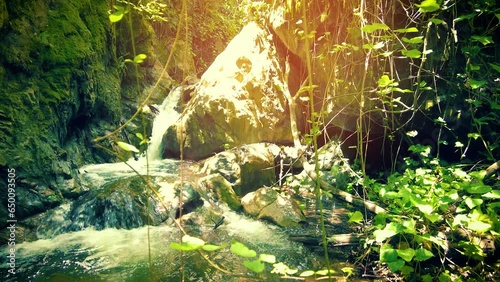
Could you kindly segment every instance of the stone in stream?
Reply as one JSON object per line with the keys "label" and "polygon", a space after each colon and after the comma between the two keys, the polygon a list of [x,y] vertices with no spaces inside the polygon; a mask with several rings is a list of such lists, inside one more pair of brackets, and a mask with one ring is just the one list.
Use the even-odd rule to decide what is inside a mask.
{"label": "stone in stream", "polygon": [[254,192],[249,193],[242,198],[241,202],[245,213],[271,222],[283,227],[298,227],[307,220],[305,217],[297,203],[289,197],[282,196],[274,190],[269,188],[263,187]]}

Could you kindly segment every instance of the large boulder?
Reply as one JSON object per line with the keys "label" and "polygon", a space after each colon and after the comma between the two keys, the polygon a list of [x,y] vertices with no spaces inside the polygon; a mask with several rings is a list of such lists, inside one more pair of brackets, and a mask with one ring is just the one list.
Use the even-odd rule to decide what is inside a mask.
{"label": "large boulder", "polygon": [[253,216],[257,216],[257,218],[266,220],[283,227],[298,227],[307,220],[305,217],[297,203],[292,198],[280,195],[279,193],[272,189],[264,187],[254,192],[249,193],[242,198],[241,202],[245,213]]}
{"label": "large boulder", "polygon": [[207,175],[217,173],[223,176],[232,186],[238,196],[242,196],[263,186],[271,186],[275,179],[275,173],[273,167],[273,160],[274,156],[273,152],[279,150],[276,145],[264,143],[246,145],[221,152],[205,160],[201,163],[200,172]]}
{"label": "large boulder", "polygon": [[201,159],[223,150],[225,146],[236,146],[264,141],[276,143],[292,143],[288,106],[283,93],[288,90],[288,85],[283,82],[284,73],[277,56],[277,52],[272,42],[272,34],[255,23],[251,22],[234,38],[203,75],[178,122],[167,130],[164,136],[165,152],[164,157],[178,157],[180,153],[179,144],[182,144],[184,157],[188,159]]}

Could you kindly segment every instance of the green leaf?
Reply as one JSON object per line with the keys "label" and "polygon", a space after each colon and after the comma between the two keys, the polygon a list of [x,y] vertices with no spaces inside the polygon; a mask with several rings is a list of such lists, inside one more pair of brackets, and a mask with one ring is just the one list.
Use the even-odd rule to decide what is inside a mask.
{"label": "green leaf", "polygon": [[362,31],[368,33],[372,33],[378,30],[389,30],[389,28],[386,24],[380,23],[374,23],[372,24],[368,24],[361,28]]}
{"label": "green leaf", "polygon": [[260,261],[272,264],[276,263],[276,257],[273,255],[265,254],[261,254],[260,253],[259,258]]}
{"label": "green leaf", "polygon": [[265,267],[264,263],[263,263],[259,260],[248,261],[248,260],[243,262],[244,266],[250,270],[255,273],[260,273],[264,271]]}
{"label": "green leaf", "polygon": [[472,185],[467,188],[467,192],[473,194],[484,194],[489,192],[493,189],[490,186],[482,184],[483,183],[473,183]]}
{"label": "green leaf", "polygon": [[145,139],[144,138],[142,134],[140,133],[136,133],[136,135],[135,133],[136,137],[138,137],[141,141]]}
{"label": "green leaf", "polygon": [[490,66],[496,71],[500,73],[500,65],[493,63],[489,63]]}
{"label": "green leaf", "polygon": [[485,80],[481,80],[469,79],[468,82],[471,89],[476,89],[481,87],[487,83],[487,81]]}
{"label": "green leaf", "polygon": [[483,202],[483,200],[478,198],[475,198],[467,197],[465,200],[466,205],[470,208],[468,209],[473,209],[473,208],[482,204]]}
{"label": "green leaf", "polygon": [[491,36],[484,36],[473,35],[470,40],[479,42],[483,44],[483,46],[490,44],[493,44],[494,42]]}
{"label": "green leaf", "polygon": [[354,211],[356,212],[352,213],[348,221],[348,222],[352,222],[357,223],[362,222],[364,219],[363,214],[359,211]]}
{"label": "green leaf", "polygon": [[415,27],[409,27],[411,28],[398,29],[394,30],[394,32],[403,33],[413,33],[418,32],[418,29]]}
{"label": "green leaf", "polygon": [[130,144],[124,142],[118,141],[117,140],[117,145],[122,149],[126,151],[129,151],[139,153],[139,150],[134,146]]}
{"label": "green leaf", "polygon": [[325,276],[329,274],[330,272],[330,274],[334,274],[335,272],[335,270],[331,269],[327,270],[329,269],[322,269],[324,270],[319,270],[314,273],[321,276]]}
{"label": "green leaf", "polygon": [[140,63],[144,62],[144,61],[147,57],[147,55],[143,54],[139,54],[134,57],[134,61],[136,64],[140,64]]}
{"label": "green leaf", "polygon": [[468,228],[476,232],[482,233],[486,232],[492,228],[491,224],[476,220],[474,220],[469,223]]}
{"label": "green leaf", "polygon": [[468,138],[474,138],[472,139],[476,140],[480,137],[482,136],[478,133],[469,133],[467,134]]}
{"label": "green leaf", "polygon": [[195,237],[192,237],[188,235],[184,235],[182,238],[182,243],[172,242],[171,242],[170,246],[171,248],[183,251],[192,251],[201,248],[205,243],[203,240]]}
{"label": "green leaf", "polygon": [[411,58],[420,58],[422,53],[418,50],[416,49],[413,49],[409,50],[402,50],[402,55]]}
{"label": "green leaf", "polygon": [[500,199],[500,190],[495,190],[491,191],[481,196],[484,198],[489,199]]}
{"label": "green leaf", "polygon": [[392,262],[388,262],[387,264],[389,268],[392,272],[395,272],[401,269],[405,264],[404,260],[398,259],[397,260]]}
{"label": "green leaf", "polygon": [[114,4],[114,9],[115,7],[116,11],[110,14],[109,17],[110,22],[113,23],[120,21],[123,17],[125,13],[125,8],[121,6],[115,5]]}
{"label": "green leaf", "polygon": [[225,244],[221,245],[221,246],[209,244],[206,244],[202,246],[202,249],[206,251],[216,251],[224,248],[228,245]]}
{"label": "green leaf", "polygon": [[423,36],[416,36],[418,37],[409,38],[403,37],[402,40],[403,42],[411,44],[419,44],[423,42]]}
{"label": "green leaf", "polygon": [[416,252],[415,250],[411,248],[406,248],[408,249],[397,249],[397,252],[398,256],[405,260],[406,262],[410,262],[413,258],[415,256]]}
{"label": "green leaf", "polygon": [[311,276],[315,274],[315,272],[311,270],[308,270],[303,272],[298,276],[303,277],[307,277]]}
{"label": "green leaf", "polygon": [[383,244],[380,248],[379,258],[380,262],[392,262],[397,260],[398,254],[396,250],[389,244]]}
{"label": "green leaf", "polygon": [[417,250],[416,251],[414,259],[417,261],[424,261],[434,256],[429,250],[422,248],[420,248]]}
{"label": "green leaf", "polygon": [[436,25],[442,24],[444,21],[440,19],[435,18],[431,18],[430,20],[429,18],[429,22],[431,22],[435,24]]}
{"label": "green leaf", "polygon": [[435,223],[440,217],[441,216],[437,213],[433,213],[429,214],[424,213],[424,215],[427,219],[433,223]]}
{"label": "green leaf", "polygon": [[418,6],[418,4],[415,6],[419,7],[419,12],[423,13],[432,12],[436,11],[436,10],[440,9],[440,5],[435,1],[437,0],[425,0],[420,4]]}
{"label": "green leaf", "polygon": [[242,257],[244,257],[249,258],[254,257],[257,255],[255,251],[248,248],[248,247],[241,243],[235,240],[232,240],[230,251],[233,253]]}
{"label": "green leaf", "polygon": [[385,230],[375,230],[373,233],[375,237],[376,242],[380,243],[393,236],[397,234],[395,231],[391,230],[387,230],[383,229]]}

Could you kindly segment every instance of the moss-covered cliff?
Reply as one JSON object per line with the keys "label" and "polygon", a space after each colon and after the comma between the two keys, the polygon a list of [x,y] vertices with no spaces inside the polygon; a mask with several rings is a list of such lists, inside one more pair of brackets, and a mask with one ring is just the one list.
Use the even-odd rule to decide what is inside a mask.
{"label": "moss-covered cliff", "polygon": [[[122,111],[120,100],[120,81],[111,29],[108,17],[109,4],[107,0],[93,1],[79,1],[9,0],[8,2],[0,1],[0,155],[1,180],[5,182],[6,168],[15,168],[17,176],[17,217],[20,218],[55,205],[63,198],[58,187],[62,180],[76,175],[78,166],[84,163],[108,160],[108,156],[92,147],[92,138],[117,125]],[[2,203],[0,215],[5,216],[6,205]],[[0,189],[6,189],[3,183]]]}

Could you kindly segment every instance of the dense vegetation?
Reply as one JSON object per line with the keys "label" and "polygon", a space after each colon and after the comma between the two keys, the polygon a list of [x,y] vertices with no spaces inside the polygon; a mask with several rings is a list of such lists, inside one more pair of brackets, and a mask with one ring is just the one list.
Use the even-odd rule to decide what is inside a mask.
{"label": "dense vegetation", "polygon": [[[269,13],[279,5],[285,5],[285,12],[296,16],[295,40],[307,50],[301,60],[304,70],[298,77],[302,80],[301,86],[289,101],[291,107],[302,102],[309,108],[306,127],[309,131],[294,127],[295,145],[307,144],[318,150],[318,140],[333,138],[329,133],[325,99],[334,104],[344,104],[343,110],[358,120],[356,124],[356,166],[359,176],[346,186],[348,192],[358,193],[362,199],[369,200],[385,208],[374,216],[357,212],[352,214],[350,222],[364,226],[364,244],[356,261],[359,265],[372,266],[374,261],[378,263],[378,274],[387,278],[430,281],[494,280],[499,278],[499,261],[494,247],[498,244],[500,197],[497,173],[500,154],[498,127],[500,100],[499,88],[500,64],[497,43],[500,12],[493,1],[388,1],[315,3],[323,8],[332,6],[347,13],[342,16],[328,9],[313,14],[317,8],[313,1],[286,1],[282,4],[272,2],[244,3],[248,18],[269,26]],[[199,56],[194,65],[196,70],[203,70],[214,55],[201,52],[202,46],[221,44],[215,38],[222,26],[236,32],[236,12],[230,13],[229,6],[215,1],[190,5],[184,1],[178,8],[187,15],[176,24],[185,24],[186,35],[198,27],[199,36],[185,35],[191,39],[189,51]],[[293,268],[277,262],[272,255],[262,254],[257,259],[245,261],[245,267],[257,273],[265,271],[265,262],[274,265],[273,272],[284,276],[297,275]],[[385,158],[391,165],[382,171],[369,168],[370,143],[377,139],[383,139]],[[203,240],[185,235],[180,244],[171,244],[172,248],[184,251],[215,251],[224,247],[207,244]],[[238,256],[254,258],[257,254],[240,242],[232,241],[231,251]],[[218,13],[223,20],[219,23],[197,22],[192,13]],[[315,195],[332,194],[317,178]],[[301,272],[300,277],[330,275],[328,270]],[[325,269],[329,269],[326,236],[322,236],[326,261]],[[164,25],[155,24],[156,36],[165,36]],[[124,9],[116,7],[115,16],[122,16]],[[122,144],[122,150],[137,150],[126,144]],[[353,270],[345,268],[343,274],[349,276]],[[328,73],[326,77],[312,75],[316,73]],[[213,10],[214,5],[222,7],[221,11]],[[296,117],[292,114],[291,123],[297,123]],[[299,139],[298,132],[302,130],[304,138]],[[331,67],[331,72],[317,72]],[[315,25],[310,23],[319,20],[323,24]]]}
{"label": "dense vegetation", "polygon": [[[316,176],[314,193],[317,199],[338,194],[338,189],[357,195],[361,201],[372,201],[380,209],[352,213],[349,223],[359,225],[363,232],[358,256],[352,260],[359,269],[345,268],[340,275],[349,276],[361,269],[384,279],[426,281],[500,280],[498,252],[500,225],[500,187],[498,175],[500,155],[500,60],[499,43],[500,9],[493,0],[315,1],[300,0],[251,2],[243,1],[127,1],[117,0],[110,4],[109,20],[113,23],[112,36],[95,43],[102,48],[113,42],[116,47],[99,67],[85,64],[75,78],[90,76],[94,79],[122,82],[122,98],[141,104],[126,123],[107,135],[94,139],[97,146],[111,153],[127,151],[140,152],[134,145],[120,141],[115,148],[109,145],[120,138],[120,133],[131,121],[143,126],[136,134],[145,150],[147,131],[141,109],[150,102],[159,83],[150,71],[158,59],[172,78],[182,83],[203,73],[230,38],[236,34],[244,23],[251,20],[267,27],[271,26],[270,13],[280,6],[293,20],[289,45],[295,42],[298,52],[285,58],[286,64],[297,67],[298,71],[290,74],[291,98],[287,96],[295,146],[307,145],[317,152],[320,146],[332,139],[343,138],[345,129],[355,136],[353,161],[354,177],[343,187],[333,187]],[[296,279],[312,276],[330,276],[327,235],[323,227],[324,269],[298,273],[293,267],[277,262],[272,254],[258,254],[241,242],[231,241],[230,251],[236,255],[247,259],[243,265],[255,273],[270,271],[280,276]],[[74,107],[85,111],[62,118],[64,127],[78,119],[90,119],[91,114],[115,122],[121,111],[113,103],[114,95],[95,95],[91,84],[68,94],[75,96],[91,94],[90,106]],[[48,37],[40,36],[40,45],[57,53],[41,59],[45,64],[39,68],[49,68],[58,54],[76,59],[91,56],[84,42],[75,41],[75,48],[61,49]],[[209,254],[222,248],[186,234],[171,248],[183,251],[197,251],[218,270],[231,273],[212,261]],[[0,49],[12,56],[2,61],[25,76],[33,67],[20,58],[28,54]],[[47,80],[51,85],[37,87],[46,89],[47,104],[58,103],[60,93],[50,92],[51,86],[60,82],[55,78],[71,74],[45,72],[52,80]],[[334,111],[350,117],[352,125],[339,131],[330,115]],[[317,158],[304,162],[311,175],[320,175]],[[112,117],[98,115],[100,105],[117,110],[106,113]],[[155,57],[152,47],[160,42],[166,47]],[[376,164],[370,156],[374,151],[384,153],[375,157],[384,161]],[[23,137],[23,146],[27,148],[34,142],[31,137]],[[303,109],[307,116],[295,117],[295,106]],[[101,71],[109,65],[120,66],[111,73]],[[20,159],[30,168],[32,161],[28,155]],[[6,143],[13,144],[10,133],[2,137]],[[1,68],[1,76],[14,75]],[[38,156],[47,159],[57,154],[51,151],[50,156]],[[145,176],[152,193],[156,191]],[[15,96],[1,101],[15,101]],[[0,158],[0,166],[8,162]],[[99,29],[92,34],[107,32]],[[129,156],[116,154],[121,159]],[[2,118],[9,113],[0,112]],[[153,84],[152,90],[144,89]]]}

